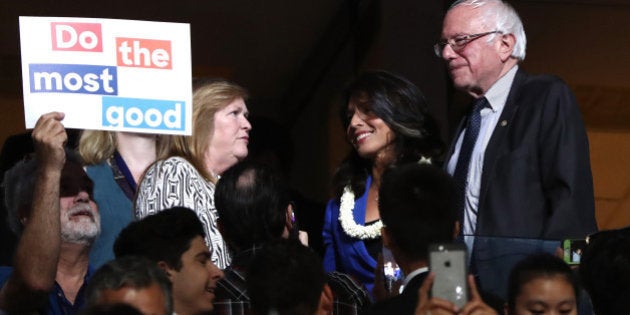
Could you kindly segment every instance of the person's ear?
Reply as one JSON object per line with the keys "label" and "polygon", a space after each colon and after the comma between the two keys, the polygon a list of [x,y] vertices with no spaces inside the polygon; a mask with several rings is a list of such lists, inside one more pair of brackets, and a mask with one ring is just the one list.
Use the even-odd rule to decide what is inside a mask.
{"label": "person's ear", "polygon": [[460,231],[460,223],[459,221],[455,221],[454,223],[453,234],[453,238],[454,240],[457,239],[458,236]]}
{"label": "person's ear", "polygon": [[287,239],[288,239],[290,235],[290,231],[292,230],[294,226],[295,218],[294,211],[292,203],[289,203],[286,208],[285,213],[285,221],[284,228],[282,232],[282,238]]}
{"label": "person's ear", "polygon": [[391,249],[392,243],[391,239],[389,235],[386,227],[381,227],[381,231],[382,245],[387,248]]}
{"label": "person's ear", "polygon": [[333,294],[331,289],[329,285],[328,284],[324,284],[320,298],[317,314],[332,314],[333,308]]}
{"label": "person's ear", "polygon": [[516,41],[514,34],[501,34],[500,37],[499,55],[502,61],[504,62],[510,58],[513,52]]}
{"label": "person's ear", "polygon": [[22,227],[25,227],[28,221],[28,218],[30,210],[30,205],[27,205],[20,207],[17,212],[17,216]]}
{"label": "person's ear", "polygon": [[290,202],[287,206],[285,218],[285,225],[287,230],[289,231],[293,228],[295,220],[295,216],[293,204],[291,203]]}
{"label": "person's ear", "polygon": [[172,278],[175,270],[174,270],[164,261],[160,261],[157,263],[159,268],[163,270],[165,274],[169,279],[172,283]]}

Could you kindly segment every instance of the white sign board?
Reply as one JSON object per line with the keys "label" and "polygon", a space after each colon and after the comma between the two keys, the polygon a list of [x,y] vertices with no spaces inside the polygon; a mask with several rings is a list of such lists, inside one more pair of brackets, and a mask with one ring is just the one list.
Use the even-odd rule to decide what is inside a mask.
{"label": "white sign board", "polygon": [[192,80],[189,24],[107,19],[46,17],[19,17],[20,37],[26,128],[33,128],[37,120],[42,114],[52,111],[65,112],[64,126],[71,128],[169,134],[191,134],[192,96]]}

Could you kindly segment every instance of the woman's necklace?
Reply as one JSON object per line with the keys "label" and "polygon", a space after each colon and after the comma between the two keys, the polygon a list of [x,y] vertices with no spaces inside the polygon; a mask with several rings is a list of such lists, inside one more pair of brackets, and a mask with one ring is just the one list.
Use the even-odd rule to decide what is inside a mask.
{"label": "woman's necklace", "polygon": [[344,191],[340,200],[340,209],[339,220],[344,231],[348,235],[355,238],[364,239],[374,239],[380,237],[381,233],[381,229],[383,225],[380,219],[373,224],[366,226],[359,225],[354,221],[353,212],[355,204],[355,197],[350,185],[344,187]]}
{"label": "woman's necklace", "polygon": [[[353,211],[355,204],[355,196],[350,185],[346,185],[340,200],[340,207],[339,220],[344,231],[348,235],[355,238],[364,239],[374,239],[381,236],[381,229],[383,225],[380,219],[373,224],[366,226],[358,225],[354,220]],[[423,155],[418,162],[420,164],[432,164],[431,158],[426,158]]]}

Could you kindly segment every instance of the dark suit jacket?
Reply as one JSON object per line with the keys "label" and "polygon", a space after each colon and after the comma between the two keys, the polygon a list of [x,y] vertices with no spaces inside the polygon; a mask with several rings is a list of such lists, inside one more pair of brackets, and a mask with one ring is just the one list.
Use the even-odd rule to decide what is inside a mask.
{"label": "dark suit jacket", "polygon": [[364,313],[364,315],[389,314],[413,314],[417,305],[418,299],[418,291],[428,274],[428,271],[417,275],[411,279],[401,294],[375,304]]}
{"label": "dark suit jacket", "polygon": [[[519,69],[516,74],[503,111],[485,151],[475,235],[492,237],[537,239],[534,245],[528,247],[541,249],[548,246],[538,246],[538,240],[558,240],[566,238],[582,238],[597,230],[594,212],[594,197],[587,136],[575,97],[565,83],[556,77],[546,75],[530,76]],[[521,252],[519,257],[500,262],[495,261],[499,255],[500,239],[490,240],[491,245],[486,242],[475,242],[472,259],[478,268],[489,261],[506,270],[487,270],[491,273],[507,275],[514,262],[529,253],[529,249]],[[480,281],[484,289],[503,297],[505,292],[497,292],[487,286],[487,281],[481,277]],[[492,279],[503,288],[506,279]],[[448,157],[452,154],[455,145],[453,141]]]}

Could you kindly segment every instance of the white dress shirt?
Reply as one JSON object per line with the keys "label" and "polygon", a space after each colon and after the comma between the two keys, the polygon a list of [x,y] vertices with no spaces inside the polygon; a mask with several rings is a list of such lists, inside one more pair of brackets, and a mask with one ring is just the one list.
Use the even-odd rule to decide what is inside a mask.
{"label": "white dress shirt", "polygon": [[[476,225],[480,191],[481,181],[485,151],[503,110],[515,76],[518,69],[518,65],[510,69],[507,73],[491,86],[484,96],[488,101],[490,107],[481,110],[481,121],[479,133],[471,155],[470,163],[465,191],[464,206],[464,222],[461,222],[462,233],[470,253],[473,245]],[[465,129],[459,134],[454,151],[447,164],[447,171],[452,175],[454,174],[458,159]]]}

